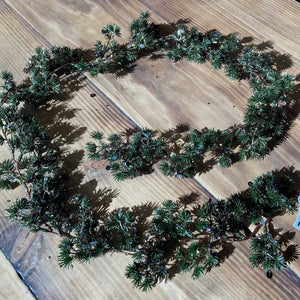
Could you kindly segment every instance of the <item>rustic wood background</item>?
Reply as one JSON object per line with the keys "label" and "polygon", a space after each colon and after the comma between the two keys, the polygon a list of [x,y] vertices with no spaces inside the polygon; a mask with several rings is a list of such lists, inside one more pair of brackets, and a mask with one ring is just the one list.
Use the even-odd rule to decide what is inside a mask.
{"label": "rustic wood background", "polygon": [[[65,148],[65,168],[72,176],[72,184],[76,189],[96,199],[99,195],[106,195],[104,203],[99,204],[102,208],[133,207],[145,217],[149,216],[157,204],[166,199],[176,200],[180,196],[194,192],[199,194],[199,201],[205,201],[210,197],[222,198],[247,187],[247,182],[262,173],[290,165],[300,170],[300,131],[299,108],[300,93],[299,80],[293,96],[295,103],[293,111],[295,119],[286,140],[275,148],[263,161],[237,163],[226,170],[216,166],[193,179],[185,180],[164,177],[157,170],[150,175],[119,183],[115,182],[101,163],[91,163],[86,159],[84,148],[91,131],[100,130],[107,134],[121,131],[138,126],[160,129],[172,128],[181,123],[188,123],[193,128],[213,127],[222,129],[234,124],[242,122],[244,109],[251,90],[246,82],[234,82],[225,77],[223,71],[213,72],[210,67],[183,62],[172,63],[165,59],[151,60],[148,56],[138,61],[132,73],[117,78],[113,75],[106,75],[95,78],[67,78],[64,85],[65,93],[50,105],[38,111],[38,119]],[[128,24],[142,11],[149,10],[153,21],[164,24],[185,21],[203,31],[214,29],[220,30],[223,34],[236,33],[242,38],[267,49],[278,52],[278,64],[283,71],[300,76],[300,4],[293,0],[171,0],[167,1],[161,0],[87,0],[75,1],[53,0],[0,0],[0,70],[7,69],[12,72],[19,83],[26,77],[22,70],[27,60],[37,46],[66,45],[73,47],[91,48],[96,40],[101,39],[101,28],[108,23],[115,23],[121,26],[124,42],[128,36]],[[24,191],[18,189],[8,192],[1,192],[0,211],[0,248],[0,299],[116,299],[299,299],[300,289],[300,263],[297,259],[284,272],[274,272],[273,280],[269,280],[261,269],[252,269],[248,262],[249,243],[237,243],[233,254],[219,267],[206,276],[196,281],[192,280],[189,275],[177,275],[167,283],[163,283],[147,294],[132,288],[130,281],[124,277],[124,269],[130,258],[123,255],[106,256],[95,260],[88,265],[75,265],[73,270],[60,269],[57,264],[59,238],[42,233],[34,234],[7,222],[4,211],[12,200],[21,195]],[[294,237],[293,243],[300,244],[300,236],[292,226],[297,216],[286,216],[276,218],[273,225]],[[6,150],[1,150],[1,156],[6,157]],[[94,92],[96,97],[89,97]]]}

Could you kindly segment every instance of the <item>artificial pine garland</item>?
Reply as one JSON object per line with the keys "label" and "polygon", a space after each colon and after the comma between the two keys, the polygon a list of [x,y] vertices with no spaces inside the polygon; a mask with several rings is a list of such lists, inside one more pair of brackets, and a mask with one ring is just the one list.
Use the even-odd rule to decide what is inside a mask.
{"label": "artificial pine garland", "polygon": [[[77,194],[72,196],[62,182],[60,173],[59,150],[54,150],[50,137],[24,109],[28,105],[39,106],[44,104],[60,91],[60,79],[67,74],[89,72],[93,77],[100,73],[119,72],[127,68],[141,56],[156,52],[165,54],[172,62],[183,58],[199,63],[210,62],[214,70],[224,67],[227,75],[233,79],[248,79],[253,92],[249,100],[243,124],[223,131],[205,128],[200,131],[194,129],[185,135],[178,127],[176,132],[180,151],[174,152],[166,135],[147,128],[134,132],[125,139],[118,134],[110,135],[105,144],[102,132],[91,133],[98,144],[89,141],[87,148],[91,159],[107,159],[116,180],[131,178],[150,172],[154,163],[162,160],[160,167],[164,174],[180,177],[193,177],[197,172],[206,152],[212,151],[221,166],[230,166],[234,149],[239,148],[240,159],[259,158],[267,154],[270,141],[281,139],[287,128],[286,110],[291,100],[287,93],[293,89],[293,76],[279,74],[274,68],[274,64],[269,53],[256,51],[252,46],[243,47],[236,35],[223,36],[218,32],[201,33],[194,29],[179,24],[171,35],[163,35],[159,26],[148,22],[149,13],[145,12],[130,25],[131,36],[128,44],[122,46],[114,38],[120,36],[120,28],[116,25],[107,25],[102,29],[106,42],[97,42],[92,54],[86,55],[85,51],[63,47],[53,47],[50,51],[38,47],[23,70],[30,76],[20,85],[16,85],[11,74],[5,70],[2,74],[3,85],[0,97],[0,145],[7,145],[11,156],[0,164],[0,189],[9,189],[21,184],[25,191],[24,197],[16,200],[6,211],[10,219],[35,232],[42,231],[56,233],[63,237],[60,245],[59,264],[64,267],[71,267],[74,261],[85,262],[109,252],[120,252],[132,255],[133,261],[126,269],[126,276],[133,281],[134,286],[146,291],[168,277],[170,266],[175,263],[180,272],[192,271],[192,278],[198,278],[222,262],[224,258],[223,253],[230,243],[252,238],[250,262],[253,266],[262,266],[265,270],[284,269],[287,261],[282,242],[271,231],[269,224],[274,216],[287,212],[294,214],[297,210],[296,192],[293,185],[295,173],[271,172],[255,179],[247,191],[235,194],[225,200],[216,201],[210,200],[202,205],[193,205],[189,207],[181,202],[165,201],[155,210],[147,228],[142,228],[140,219],[127,209],[120,209],[107,214],[103,219],[97,218],[87,197]],[[262,236],[247,233],[246,225],[254,224],[258,227],[265,226]]]}

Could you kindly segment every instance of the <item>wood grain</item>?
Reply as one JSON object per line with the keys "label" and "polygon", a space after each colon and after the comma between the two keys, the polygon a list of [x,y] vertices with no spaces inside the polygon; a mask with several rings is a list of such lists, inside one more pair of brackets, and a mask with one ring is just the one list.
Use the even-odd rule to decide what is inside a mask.
{"label": "wood grain", "polygon": [[[213,127],[226,126],[241,121],[243,107],[249,93],[247,83],[231,83],[221,72],[213,73],[208,66],[195,66],[182,62],[174,65],[164,60],[152,62],[147,58],[140,61],[134,72],[121,79],[110,76],[103,76],[91,81],[73,81],[71,97],[58,101],[38,112],[40,122],[47,126],[58,142],[64,142],[66,150],[65,167],[72,176],[70,187],[90,195],[95,201],[104,188],[110,188],[114,191],[120,190],[119,196],[106,199],[105,203],[98,204],[108,209],[125,206],[132,207],[148,216],[155,204],[167,199],[175,200],[180,195],[194,191],[200,194],[200,203],[211,197],[195,180],[179,180],[166,178],[156,171],[151,175],[120,183],[114,182],[110,174],[102,166],[87,161],[82,150],[92,130],[99,129],[107,134],[138,125],[160,128],[172,127],[185,121],[196,127],[207,125],[208,117]],[[1,237],[11,261],[32,287],[38,297],[44,299],[152,299],[156,297],[164,299],[296,299],[300,291],[299,279],[290,268],[274,275],[274,279],[268,280],[263,271],[250,268],[248,261],[248,243],[236,245],[235,253],[223,264],[206,277],[194,282],[189,276],[177,276],[166,284],[161,284],[150,293],[144,294],[132,288],[129,281],[124,278],[124,269],[130,257],[119,255],[108,256],[95,260],[89,265],[78,265],[72,270],[59,269],[56,261],[58,238],[40,233],[33,235],[24,230],[11,230],[3,217],[1,221]],[[97,38],[102,25],[113,22],[128,26],[129,22],[150,4],[137,1],[52,1],[8,1],[32,26],[27,23],[3,1],[0,1],[0,28],[3,38],[0,42],[1,68],[10,67],[21,81],[24,76],[21,71],[25,61],[37,44],[49,47],[42,35],[53,44],[67,43],[72,46],[90,47]],[[241,171],[237,174],[229,170],[218,170],[205,181],[202,176],[198,179],[205,183],[215,195],[220,196],[241,188],[253,174],[265,171],[267,167],[240,164]],[[175,21],[184,16],[183,11],[175,10],[179,2],[174,1],[174,13],[170,12],[165,1],[153,1],[150,10],[155,21],[163,22],[169,18]],[[284,164],[288,158],[296,162],[298,142],[296,137],[292,142],[293,147],[275,158],[268,166]],[[200,3],[184,1],[181,8],[189,8],[193,23],[197,21],[201,15]],[[223,111],[217,101],[220,97],[229,111]],[[287,229],[291,220],[282,222]],[[213,19],[215,27],[222,24]],[[1,195],[2,203],[6,201],[5,195]],[[24,51],[16,51],[21,44]],[[97,97],[91,98],[90,93],[96,93]],[[162,84],[163,80],[172,86]],[[234,180],[234,185],[227,185]],[[294,150],[291,156],[287,153]],[[237,110],[232,110],[234,104]]]}
{"label": "wood grain", "polygon": [[[202,31],[217,29],[221,30],[223,34],[238,33],[241,38],[249,37],[253,39],[252,43],[265,45],[269,49],[284,55],[280,64],[286,66],[288,72],[295,75],[299,74],[300,64],[299,32],[300,22],[296,12],[300,12],[300,4],[294,1],[251,1],[251,5],[246,1],[171,1],[170,6],[164,1],[82,1],[78,4],[53,0],[46,2],[17,1],[9,2],[44,36],[54,44],[72,43],[76,47],[91,47],[92,42],[100,38],[100,28],[107,23],[119,24],[125,34],[124,41],[128,35],[127,29],[132,18],[136,18],[142,10],[148,9],[152,14],[152,20],[159,23],[172,23],[181,19],[189,21],[188,25],[194,25]],[[230,81],[222,71],[213,72],[209,65],[202,66],[181,61],[173,64],[165,59],[153,61],[149,57],[138,61],[134,71],[122,78],[106,75],[91,79],[118,107],[140,126],[148,126],[158,129],[171,128],[180,123],[189,123],[191,127],[202,128],[206,126],[223,129],[243,121],[244,108],[251,93],[247,82]],[[247,182],[268,171],[290,166],[300,169],[300,141],[299,104],[294,109],[295,120],[286,140],[275,148],[264,160],[235,163],[232,167],[224,169],[215,165],[207,172],[195,177],[197,180],[217,198],[224,198],[233,193],[247,188]],[[291,228],[296,216],[282,218],[286,221],[285,228]],[[295,102],[300,100],[299,91],[294,94]],[[295,242],[300,243],[300,236],[297,231]],[[300,265],[294,266],[300,275]]]}
{"label": "wood grain", "polygon": [[[156,22],[175,22],[181,19],[189,19],[189,25],[194,25],[203,30],[220,29],[225,34],[236,32],[241,38],[252,37],[255,44],[263,43],[288,57],[285,59],[294,65],[286,70],[295,75],[299,73],[300,61],[299,46],[297,42],[300,38],[299,30],[300,22],[296,12],[300,10],[300,4],[294,1],[273,1],[271,5],[266,1],[251,1],[251,6],[245,1],[171,1],[172,5],[166,5],[166,1],[82,1],[80,5],[64,3],[62,8],[61,1],[53,0],[46,3],[33,4],[29,1],[14,1],[10,3],[24,15],[35,28],[55,44],[68,43],[76,35],[74,45],[80,47],[91,47],[91,42],[101,38],[99,32],[105,21],[120,24],[126,33],[131,17],[136,17],[142,9],[149,9],[152,13],[152,20]],[[224,129],[231,125],[242,122],[244,109],[251,93],[247,83],[231,81],[221,72],[213,72],[208,64],[204,66],[183,62],[171,63],[165,59],[152,61],[149,57],[138,61],[134,71],[123,78],[116,78],[111,75],[100,76],[91,80],[132,119],[141,126],[148,126],[158,129],[173,127],[180,123],[188,122],[192,127],[200,129],[205,126]],[[215,166],[208,172],[197,177],[198,181],[217,197],[223,197],[247,187],[247,182],[260,174],[273,169],[291,165],[299,170],[299,128],[298,105],[293,111],[297,119],[289,132],[288,139],[263,160],[258,162],[252,161],[234,164],[231,168],[225,169]],[[81,27],[70,25],[79,21],[74,15],[82,21]],[[295,100],[299,99],[299,91],[294,96]],[[43,10],[42,18],[39,16]],[[82,20],[93,20],[88,22]]]}
{"label": "wood grain", "polygon": [[0,283],[0,299],[11,300],[17,300],[15,299],[24,300],[29,300],[36,299],[32,295],[29,289],[27,288],[19,277],[15,270],[7,259],[0,250],[0,272],[1,276]]}
{"label": "wood grain", "polygon": [[18,266],[41,299],[154,299],[158,298],[166,300],[171,299],[185,300],[196,299],[274,299],[297,299],[299,294],[299,279],[289,268],[280,273],[275,272],[272,280],[267,279],[264,272],[259,269],[252,269],[249,264],[247,258],[249,247],[247,243],[237,245],[233,255],[223,264],[199,280],[191,280],[190,274],[178,275],[166,283],[161,283],[147,294],[132,288],[130,281],[123,276],[126,265],[131,262],[129,256],[119,255],[105,256],[92,261],[90,265],[75,265],[73,270],[59,269],[55,257],[57,253],[57,238],[40,234],[39,237],[19,263]]}

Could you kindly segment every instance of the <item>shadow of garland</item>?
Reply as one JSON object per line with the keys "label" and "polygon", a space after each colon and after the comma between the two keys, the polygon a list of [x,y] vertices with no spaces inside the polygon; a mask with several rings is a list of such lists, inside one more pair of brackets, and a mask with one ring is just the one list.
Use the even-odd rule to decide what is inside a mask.
{"label": "shadow of garland", "polygon": [[[127,267],[127,276],[131,278],[137,287],[147,290],[166,277],[172,278],[179,272],[186,272],[194,268],[193,277],[197,278],[203,273],[220,264],[234,252],[234,245],[226,240],[217,240],[211,232],[201,231],[198,245],[190,244],[195,237],[188,236],[205,225],[192,224],[183,237],[177,231],[176,236],[168,236],[168,230],[174,230],[175,223],[184,220],[190,225],[189,219],[192,214],[205,220],[207,216],[199,216],[199,212],[214,206],[218,207],[218,201],[212,206],[211,201],[198,208],[192,206],[197,202],[198,195],[194,193],[187,195],[182,195],[177,202],[165,202],[165,208],[157,207],[151,203],[131,208],[131,214],[126,208],[108,213],[109,204],[118,194],[117,190],[105,189],[95,192],[96,181],[92,181],[82,184],[84,174],[75,171],[83,157],[83,151],[77,151],[70,153],[58,150],[56,154],[57,160],[61,162],[56,177],[60,182],[65,181],[68,190],[65,195],[82,194],[87,196],[90,200],[84,197],[76,196],[81,201],[72,204],[75,210],[82,209],[81,229],[76,228],[77,217],[68,207],[65,213],[70,213],[75,223],[70,227],[66,227],[65,238],[61,245],[61,265],[70,266],[73,259],[70,259],[70,249],[81,248],[76,257],[81,263],[108,251],[122,252],[133,255],[135,262]],[[54,63],[48,84],[52,86],[53,90],[42,97],[42,103],[38,102],[39,96],[45,92],[36,86],[39,82],[34,82],[34,76],[39,76],[32,69],[34,57],[30,59],[25,71],[32,75],[30,84],[35,88],[26,95],[24,112],[35,117],[52,135],[51,147],[60,148],[78,139],[87,128],[77,128],[66,121],[75,115],[76,111],[69,109],[67,104],[73,93],[81,89],[85,77],[74,74],[70,63],[74,58],[78,59],[77,64],[83,63],[80,58],[85,57],[85,62],[91,62],[96,59],[94,53],[89,50],[61,48],[52,48],[59,54],[63,53],[62,60],[66,66],[62,69]],[[181,143],[188,141],[188,136],[183,134],[189,130],[189,124],[180,124],[175,128],[159,133],[166,143],[165,154],[168,158],[169,153],[178,153],[182,152]],[[286,262],[296,260],[299,254],[297,246],[289,242],[295,235],[290,231],[280,234],[280,230],[275,230],[271,222],[275,215],[271,215],[265,228],[287,249],[282,253]],[[271,140],[268,144],[270,151],[285,139],[294,119],[299,115],[299,85],[296,86],[291,95],[293,106],[283,109],[289,112],[282,137]],[[166,37],[175,33],[182,21],[169,25],[163,24],[153,25],[155,34],[161,37]],[[129,73],[134,71],[135,66],[131,60],[122,65],[111,64],[107,70],[119,76],[125,76]],[[282,55],[272,50],[271,54],[279,73],[293,64],[288,55]],[[247,239],[254,236],[247,229],[245,219],[236,224],[238,229],[244,232],[241,238],[240,231],[233,233],[234,241]],[[274,172],[276,178],[291,178],[299,184],[299,172],[290,168]],[[158,53],[158,48],[139,51],[134,61],[142,57],[149,57],[154,60],[163,58],[164,54]],[[214,158],[204,163],[204,157],[196,168],[197,173],[206,172],[218,161]],[[170,228],[163,225],[166,212],[176,212],[177,221],[172,223]],[[77,232],[78,236],[86,234],[87,238],[83,238],[84,244],[78,245],[69,234],[71,227]],[[137,132],[129,128],[125,133],[126,144],[131,143],[131,136]],[[269,41],[255,46],[260,51],[273,47]],[[57,81],[61,76],[60,91],[54,100],[50,102],[57,85]],[[248,190],[230,198],[249,199]],[[290,191],[289,203],[295,210],[295,192]],[[188,255],[194,254],[193,261],[184,266],[184,259],[188,260]],[[233,55],[238,55],[245,49],[241,46]],[[206,269],[198,266],[204,259],[206,263]],[[217,219],[221,212],[216,209],[213,216]],[[138,245],[137,251],[133,254],[123,248],[135,250]],[[150,173],[152,166],[151,162],[147,168],[146,173]],[[257,215],[256,225],[260,223],[261,215]],[[126,227],[127,232],[121,232],[122,225]],[[44,231],[53,232],[48,225],[49,231],[44,226]],[[121,49],[125,49],[129,45],[120,45]],[[154,214],[156,221],[148,219]],[[251,38],[242,39],[248,44]],[[285,211],[288,207],[282,206],[281,212]],[[99,240],[99,237],[104,238],[106,244]],[[216,149],[215,156],[219,155],[220,150]],[[120,248],[120,244],[126,243],[126,247]],[[29,81],[22,83],[21,87],[27,85]],[[212,35],[217,31],[212,31],[206,35]],[[235,130],[239,125],[227,129]],[[208,252],[203,251],[204,247],[209,248]],[[216,243],[211,247],[212,239]],[[236,143],[233,148],[240,146]],[[68,174],[73,173],[72,179]],[[31,95],[40,95],[35,98]],[[254,208],[244,207],[250,210]],[[197,248],[191,249],[191,245]],[[110,230],[105,229],[110,226]]]}

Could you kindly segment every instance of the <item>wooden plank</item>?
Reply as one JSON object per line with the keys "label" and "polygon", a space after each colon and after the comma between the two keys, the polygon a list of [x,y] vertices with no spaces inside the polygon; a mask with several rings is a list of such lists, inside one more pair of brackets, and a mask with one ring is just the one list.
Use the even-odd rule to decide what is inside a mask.
{"label": "wooden plank", "polygon": [[[22,71],[27,61],[28,57],[32,54],[34,49],[39,46],[47,46],[47,44],[38,34],[32,35],[32,29],[30,26],[24,25],[24,21],[20,18],[12,18],[12,13],[10,8],[1,1],[0,4],[1,12],[0,43],[1,47],[1,51],[0,66],[1,70],[8,68],[12,72],[14,73],[15,79],[19,82],[25,78],[25,75]],[[25,36],[30,36],[30,40],[25,43],[21,43],[27,37]]]}
{"label": "wooden plank", "polygon": [[[38,234],[33,237],[29,236],[30,246],[26,240],[27,231],[20,231],[20,237],[11,249],[10,254],[11,259],[34,289],[39,297],[43,299],[83,299],[109,299],[113,298],[126,299],[155,298],[167,299],[171,297],[175,299],[249,299],[258,298],[262,299],[271,297],[275,299],[286,298],[292,299],[299,291],[299,279],[288,269],[271,280],[267,280],[262,270],[252,270],[247,261],[248,244],[239,245],[234,255],[219,268],[200,281],[193,281],[187,276],[176,276],[174,280],[165,285],[161,285],[148,294],[144,294],[131,288],[129,281],[124,279],[123,271],[129,257],[115,255],[93,261],[90,266],[80,265],[71,271],[59,269],[56,260],[58,238],[43,234]],[[78,162],[81,158],[81,152],[69,157],[69,170],[75,173],[81,170],[87,173],[86,179],[80,184],[82,177],[78,176],[78,184],[82,190],[94,190],[108,186],[121,189],[121,195],[114,200],[111,207],[126,206],[142,206],[150,202],[159,202],[167,198],[175,200],[180,194],[192,191],[202,192],[200,201],[205,201],[209,196],[194,180],[185,180],[181,181],[167,178],[155,173],[151,176],[146,176],[118,184],[113,181],[110,175],[97,165],[93,165],[85,160],[78,168]],[[85,87],[79,91],[66,103],[72,117],[70,122],[76,129],[87,126],[89,130],[101,128],[105,133],[116,130],[121,130],[134,124],[120,113],[117,108],[92,85],[87,82]],[[88,137],[88,133],[81,130],[77,139],[69,138],[67,143],[69,149],[74,150],[82,149]],[[34,31],[19,40],[19,44],[30,43]],[[89,93],[97,92],[95,103],[90,100]],[[62,127],[60,133],[63,138],[70,130]],[[45,111],[41,117],[41,121],[49,118],[49,112]],[[239,282],[241,287],[238,292],[231,282]],[[17,16],[11,12],[10,20],[12,26]],[[106,105],[112,106],[111,112],[107,112]],[[95,120],[91,120],[90,114],[96,114]],[[7,65],[12,60],[3,63]],[[100,108],[100,114],[95,110]],[[104,117],[106,112],[110,117]],[[121,121],[115,122],[116,117]],[[50,128],[54,134],[54,127]],[[23,22],[22,26],[27,27]],[[70,143],[74,143],[71,148]]]}
{"label": "wooden plank", "polygon": [[0,298],[7,300],[17,300],[15,299],[24,300],[30,300],[35,299],[31,292],[18,276],[18,274],[10,263],[5,256],[1,250],[0,253],[0,272],[1,276],[0,283]]}

